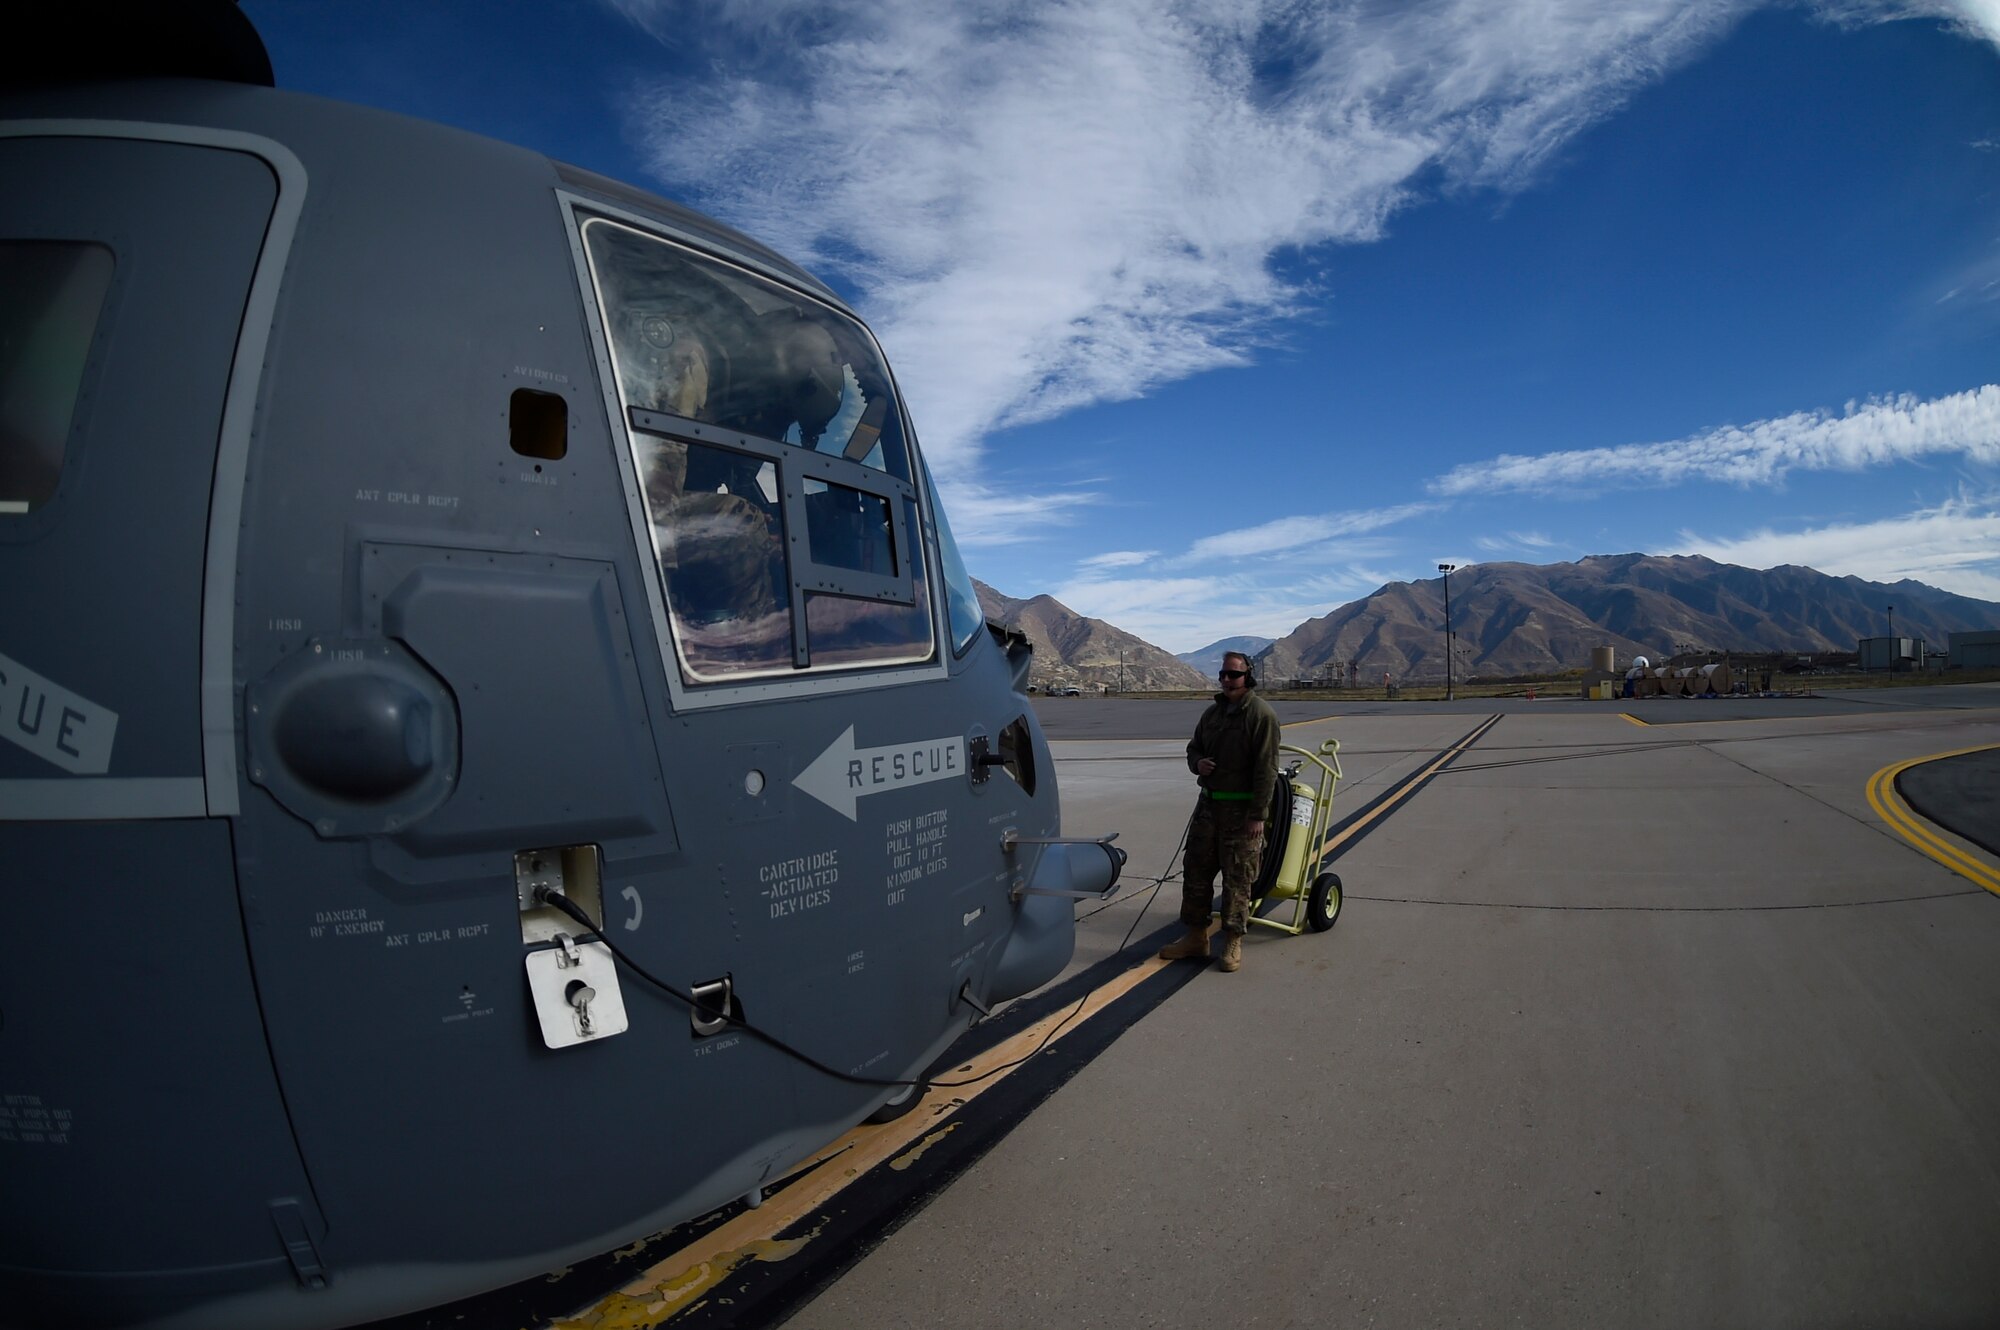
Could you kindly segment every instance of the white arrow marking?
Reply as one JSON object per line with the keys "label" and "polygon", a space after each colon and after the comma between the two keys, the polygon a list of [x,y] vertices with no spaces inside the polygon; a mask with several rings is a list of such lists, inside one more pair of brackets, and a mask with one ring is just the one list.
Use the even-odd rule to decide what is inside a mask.
{"label": "white arrow marking", "polygon": [[795,786],[854,822],[859,798],[892,790],[964,775],[963,739],[951,736],[859,749],[854,742],[854,727],[850,726],[792,782]]}

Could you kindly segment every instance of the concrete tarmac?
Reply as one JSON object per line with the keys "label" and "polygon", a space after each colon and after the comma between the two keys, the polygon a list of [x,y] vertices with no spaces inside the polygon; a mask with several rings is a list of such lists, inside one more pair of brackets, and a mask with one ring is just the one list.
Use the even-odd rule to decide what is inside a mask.
{"label": "concrete tarmac", "polygon": [[[1347,903],[1333,931],[1292,938],[1253,929],[1239,974],[1208,970],[1163,1001],[788,1323],[804,1330],[902,1326],[1985,1326],[2000,1321],[2000,899],[1901,837],[1870,805],[1869,778],[1893,762],[2000,742],[2000,689],[1946,688],[1930,699],[1607,703],[1281,704],[1288,743],[1339,737],[1345,776],[1335,807],[1358,808],[1499,711],[1501,722],[1338,857]],[[1119,830],[1131,882],[1168,875],[1193,792],[1181,749],[1201,704],[1048,698],[1039,709],[1054,742],[1068,835]],[[1173,920],[1178,886],[1080,907],[1079,967]]]}

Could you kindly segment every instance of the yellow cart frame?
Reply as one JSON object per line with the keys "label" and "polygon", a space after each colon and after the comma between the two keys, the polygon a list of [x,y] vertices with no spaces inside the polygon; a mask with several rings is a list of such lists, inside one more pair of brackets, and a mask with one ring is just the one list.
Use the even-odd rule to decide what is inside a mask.
{"label": "yellow cart frame", "polygon": [[[1342,897],[1340,877],[1321,868],[1333,797],[1342,772],[1338,756],[1339,740],[1328,738],[1315,750],[1282,743],[1279,750],[1295,757],[1282,773],[1293,798],[1288,812],[1286,839],[1278,849],[1279,861],[1274,871],[1259,872],[1259,883],[1271,875],[1271,885],[1260,895],[1253,895],[1248,923],[1295,936],[1306,931],[1321,932],[1332,927],[1338,918]],[[1267,903],[1287,899],[1293,902],[1290,921],[1262,916],[1259,909]],[[1319,768],[1317,784],[1299,779],[1308,762]],[[1310,810],[1302,810],[1299,800],[1310,799]]]}

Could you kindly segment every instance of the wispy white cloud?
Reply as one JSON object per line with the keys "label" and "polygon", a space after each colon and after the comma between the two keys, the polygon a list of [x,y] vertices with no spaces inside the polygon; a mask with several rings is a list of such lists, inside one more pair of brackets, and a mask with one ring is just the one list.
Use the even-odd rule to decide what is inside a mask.
{"label": "wispy white cloud", "polygon": [[1353,565],[1346,569],[1350,585],[1357,587],[1366,592],[1371,592],[1393,581],[1402,580],[1402,575],[1376,568],[1370,568],[1359,565]]}
{"label": "wispy white cloud", "polygon": [[1784,531],[1762,529],[1740,537],[1709,537],[1683,530],[1677,554],[1700,554],[1720,561],[1758,568],[1801,563],[1834,576],[1856,576],[1889,583],[1909,577],[1958,594],[2000,602],[2000,501],[1996,496],[1974,497],[1963,493],[1943,503],[1885,520]]}
{"label": "wispy white cloud", "polygon": [[[1198,540],[1189,552],[1167,558],[1151,552],[1122,552],[1081,560],[1076,574],[1051,594],[1078,613],[1111,621],[1149,641],[1177,651],[1195,650],[1222,635],[1246,632],[1280,638],[1304,622],[1395,579],[1371,562],[1399,556],[1401,542],[1368,531],[1400,520],[1406,513],[1394,511],[1290,519]],[[1155,575],[1128,575],[1150,564]],[[1181,570],[1199,567],[1201,575],[1187,576]]]}
{"label": "wispy white cloud", "polygon": [[1164,604],[1206,602],[1240,589],[1227,577],[1196,577],[1192,578],[1124,579],[1088,578],[1067,583],[1051,594],[1071,608],[1092,617],[1119,618],[1137,611],[1154,611]]}
{"label": "wispy white cloud", "polygon": [[1323,565],[1304,576],[1269,577],[1256,571],[1235,571],[1219,576],[1106,579],[1085,576],[1062,585],[1050,594],[1078,613],[1108,621],[1170,651],[1193,651],[1223,636],[1243,633],[1277,638],[1287,635],[1302,623],[1376,589],[1393,578],[1359,566]]}
{"label": "wispy white cloud", "polygon": [[1556,547],[1557,542],[1545,535],[1537,532],[1510,532],[1502,536],[1482,536],[1475,539],[1475,546],[1485,552],[1494,554],[1511,553],[1540,553]]}
{"label": "wispy white cloud", "polygon": [[1848,404],[1843,412],[1805,411],[1741,426],[1723,426],[1674,441],[1630,444],[1529,456],[1505,454],[1487,461],[1462,465],[1428,483],[1429,492],[1444,496],[1513,492],[1549,494],[1582,493],[1614,488],[1659,488],[1703,479],[1744,485],[1780,483],[1793,470],[1858,470],[1875,466],[1954,455],[1979,464],[2000,463],[2000,385],[1989,385],[1925,402],[1907,395]]}
{"label": "wispy white cloud", "polygon": [[1069,489],[1053,492],[1029,493],[986,485],[964,472],[938,482],[957,542],[968,548],[1014,545],[1041,538],[1050,528],[1063,526],[1077,520],[1082,511],[1098,502],[1098,492],[1088,489]]}
{"label": "wispy white cloud", "polygon": [[1374,241],[1424,172],[1447,188],[1516,188],[1535,178],[1574,135],[1726,31],[1748,0],[1554,0],[1530,6],[1451,0],[1410,5],[1300,4],[1293,0],[1093,0],[1093,4],[909,0],[606,0],[676,46],[712,41],[720,77],[655,83],[638,92],[631,113],[653,171],[722,216],[853,284],[891,352],[941,474],[971,463],[985,434],[1248,359],[1307,295],[1276,277],[1269,258],[1282,247]]}
{"label": "wispy white cloud", "polygon": [[1930,19],[1944,22],[1969,38],[1986,40],[2000,46],[2000,0],[1816,0],[1810,7],[1821,18],[1846,26],[1853,26],[1910,19]]}
{"label": "wispy white cloud", "polygon": [[1176,562],[1191,563],[1300,551],[1345,537],[1376,531],[1436,510],[1437,503],[1419,502],[1382,509],[1284,517],[1251,527],[1212,535],[1197,540]]}
{"label": "wispy white cloud", "polygon": [[1158,557],[1158,551],[1112,551],[1082,560],[1082,567],[1095,569],[1102,568],[1107,569],[1140,566]]}

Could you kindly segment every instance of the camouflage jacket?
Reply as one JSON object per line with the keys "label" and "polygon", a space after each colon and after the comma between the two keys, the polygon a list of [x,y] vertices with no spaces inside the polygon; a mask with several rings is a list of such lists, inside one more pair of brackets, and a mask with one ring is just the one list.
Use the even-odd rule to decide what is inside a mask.
{"label": "camouflage jacket", "polygon": [[1262,818],[1270,804],[1276,779],[1280,727],[1273,710],[1252,689],[1233,705],[1220,692],[1203,714],[1187,747],[1188,768],[1194,773],[1201,758],[1213,758],[1217,765],[1211,774],[1200,779],[1203,790],[1229,792],[1249,791],[1256,818]]}

